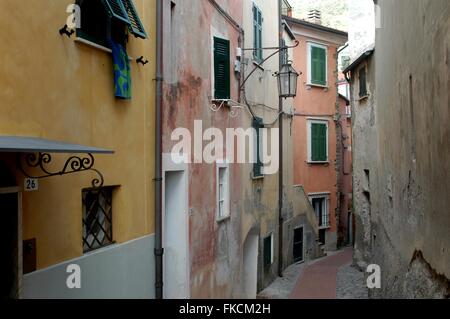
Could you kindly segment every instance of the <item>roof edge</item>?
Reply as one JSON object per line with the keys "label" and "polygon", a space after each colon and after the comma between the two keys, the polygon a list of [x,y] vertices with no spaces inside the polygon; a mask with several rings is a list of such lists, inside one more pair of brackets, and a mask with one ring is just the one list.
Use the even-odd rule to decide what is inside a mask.
{"label": "roof edge", "polygon": [[372,55],[375,51],[375,49],[373,48],[365,51],[355,60],[346,68],[343,71],[344,74],[354,70],[361,62],[365,60]]}
{"label": "roof edge", "polygon": [[283,15],[283,18],[285,21],[300,25],[318,30],[327,32],[343,36],[348,37],[348,32],[343,31],[336,29],[313,23],[303,20]]}

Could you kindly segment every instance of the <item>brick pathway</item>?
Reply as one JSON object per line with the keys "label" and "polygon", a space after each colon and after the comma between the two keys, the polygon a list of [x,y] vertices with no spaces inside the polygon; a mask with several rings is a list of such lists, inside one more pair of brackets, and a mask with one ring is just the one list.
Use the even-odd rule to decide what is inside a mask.
{"label": "brick pathway", "polygon": [[298,299],[336,299],[336,292],[337,274],[342,267],[348,267],[352,261],[352,250],[350,247],[336,253],[308,266],[302,271],[298,280],[289,298]]}

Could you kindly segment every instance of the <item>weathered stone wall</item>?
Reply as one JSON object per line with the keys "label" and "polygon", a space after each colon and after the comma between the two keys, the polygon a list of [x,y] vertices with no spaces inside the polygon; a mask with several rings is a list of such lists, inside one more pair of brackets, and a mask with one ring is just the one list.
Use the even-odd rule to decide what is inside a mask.
{"label": "weathered stone wall", "polygon": [[[376,130],[376,125],[377,121],[375,113],[376,108],[375,103],[375,61],[373,57],[370,57],[358,66],[352,73],[352,87],[351,91],[352,99],[352,116],[353,144],[352,148],[353,162],[353,208],[355,216],[355,240],[354,255],[356,263],[364,269],[370,257],[371,237],[371,175],[374,174],[377,163],[372,156],[377,153]],[[366,67],[368,97],[363,99],[359,98],[359,70]]]}
{"label": "weathered stone wall", "polygon": [[[449,97],[450,79],[450,3],[446,0],[379,0],[381,28],[376,32],[375,71],[376,94],[374,106],[358,113],[356,105],[354,126],[355,150],[355,210],[358,214],[356,252],[364,261],[381,265],[381,289],[371,291],[371,297],[396,298],[441,298],[450,296],[450,215],[447,201],[450,196],[450,129],[448,124],[450,117]],[[369,170],[369,177],[365,180],[361,169]],[[369,195],[365,200],[364,194]]]}

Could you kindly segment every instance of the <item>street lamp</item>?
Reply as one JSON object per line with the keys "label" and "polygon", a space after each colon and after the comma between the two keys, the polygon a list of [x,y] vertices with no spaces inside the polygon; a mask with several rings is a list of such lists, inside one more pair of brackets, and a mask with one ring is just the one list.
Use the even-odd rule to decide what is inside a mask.
{"label": "street lamp", "polygon": [[278,80],[279,94],[280,98],[285,98],[296,97],[297,93],[297,82],[299,75],[290,62],[288,62],[282,66],[280,72],[276,74]]}

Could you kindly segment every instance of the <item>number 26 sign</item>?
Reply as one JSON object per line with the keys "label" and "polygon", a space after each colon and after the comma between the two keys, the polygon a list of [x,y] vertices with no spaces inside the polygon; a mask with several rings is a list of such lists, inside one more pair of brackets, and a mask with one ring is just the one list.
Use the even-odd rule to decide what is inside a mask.
{"label": "number 26 sign", "polygon": [[25,178],[24,181],[24,187],[25,191],[29,192],[33,191],[37,191],[39,188],[38,179],[30,178]]}

